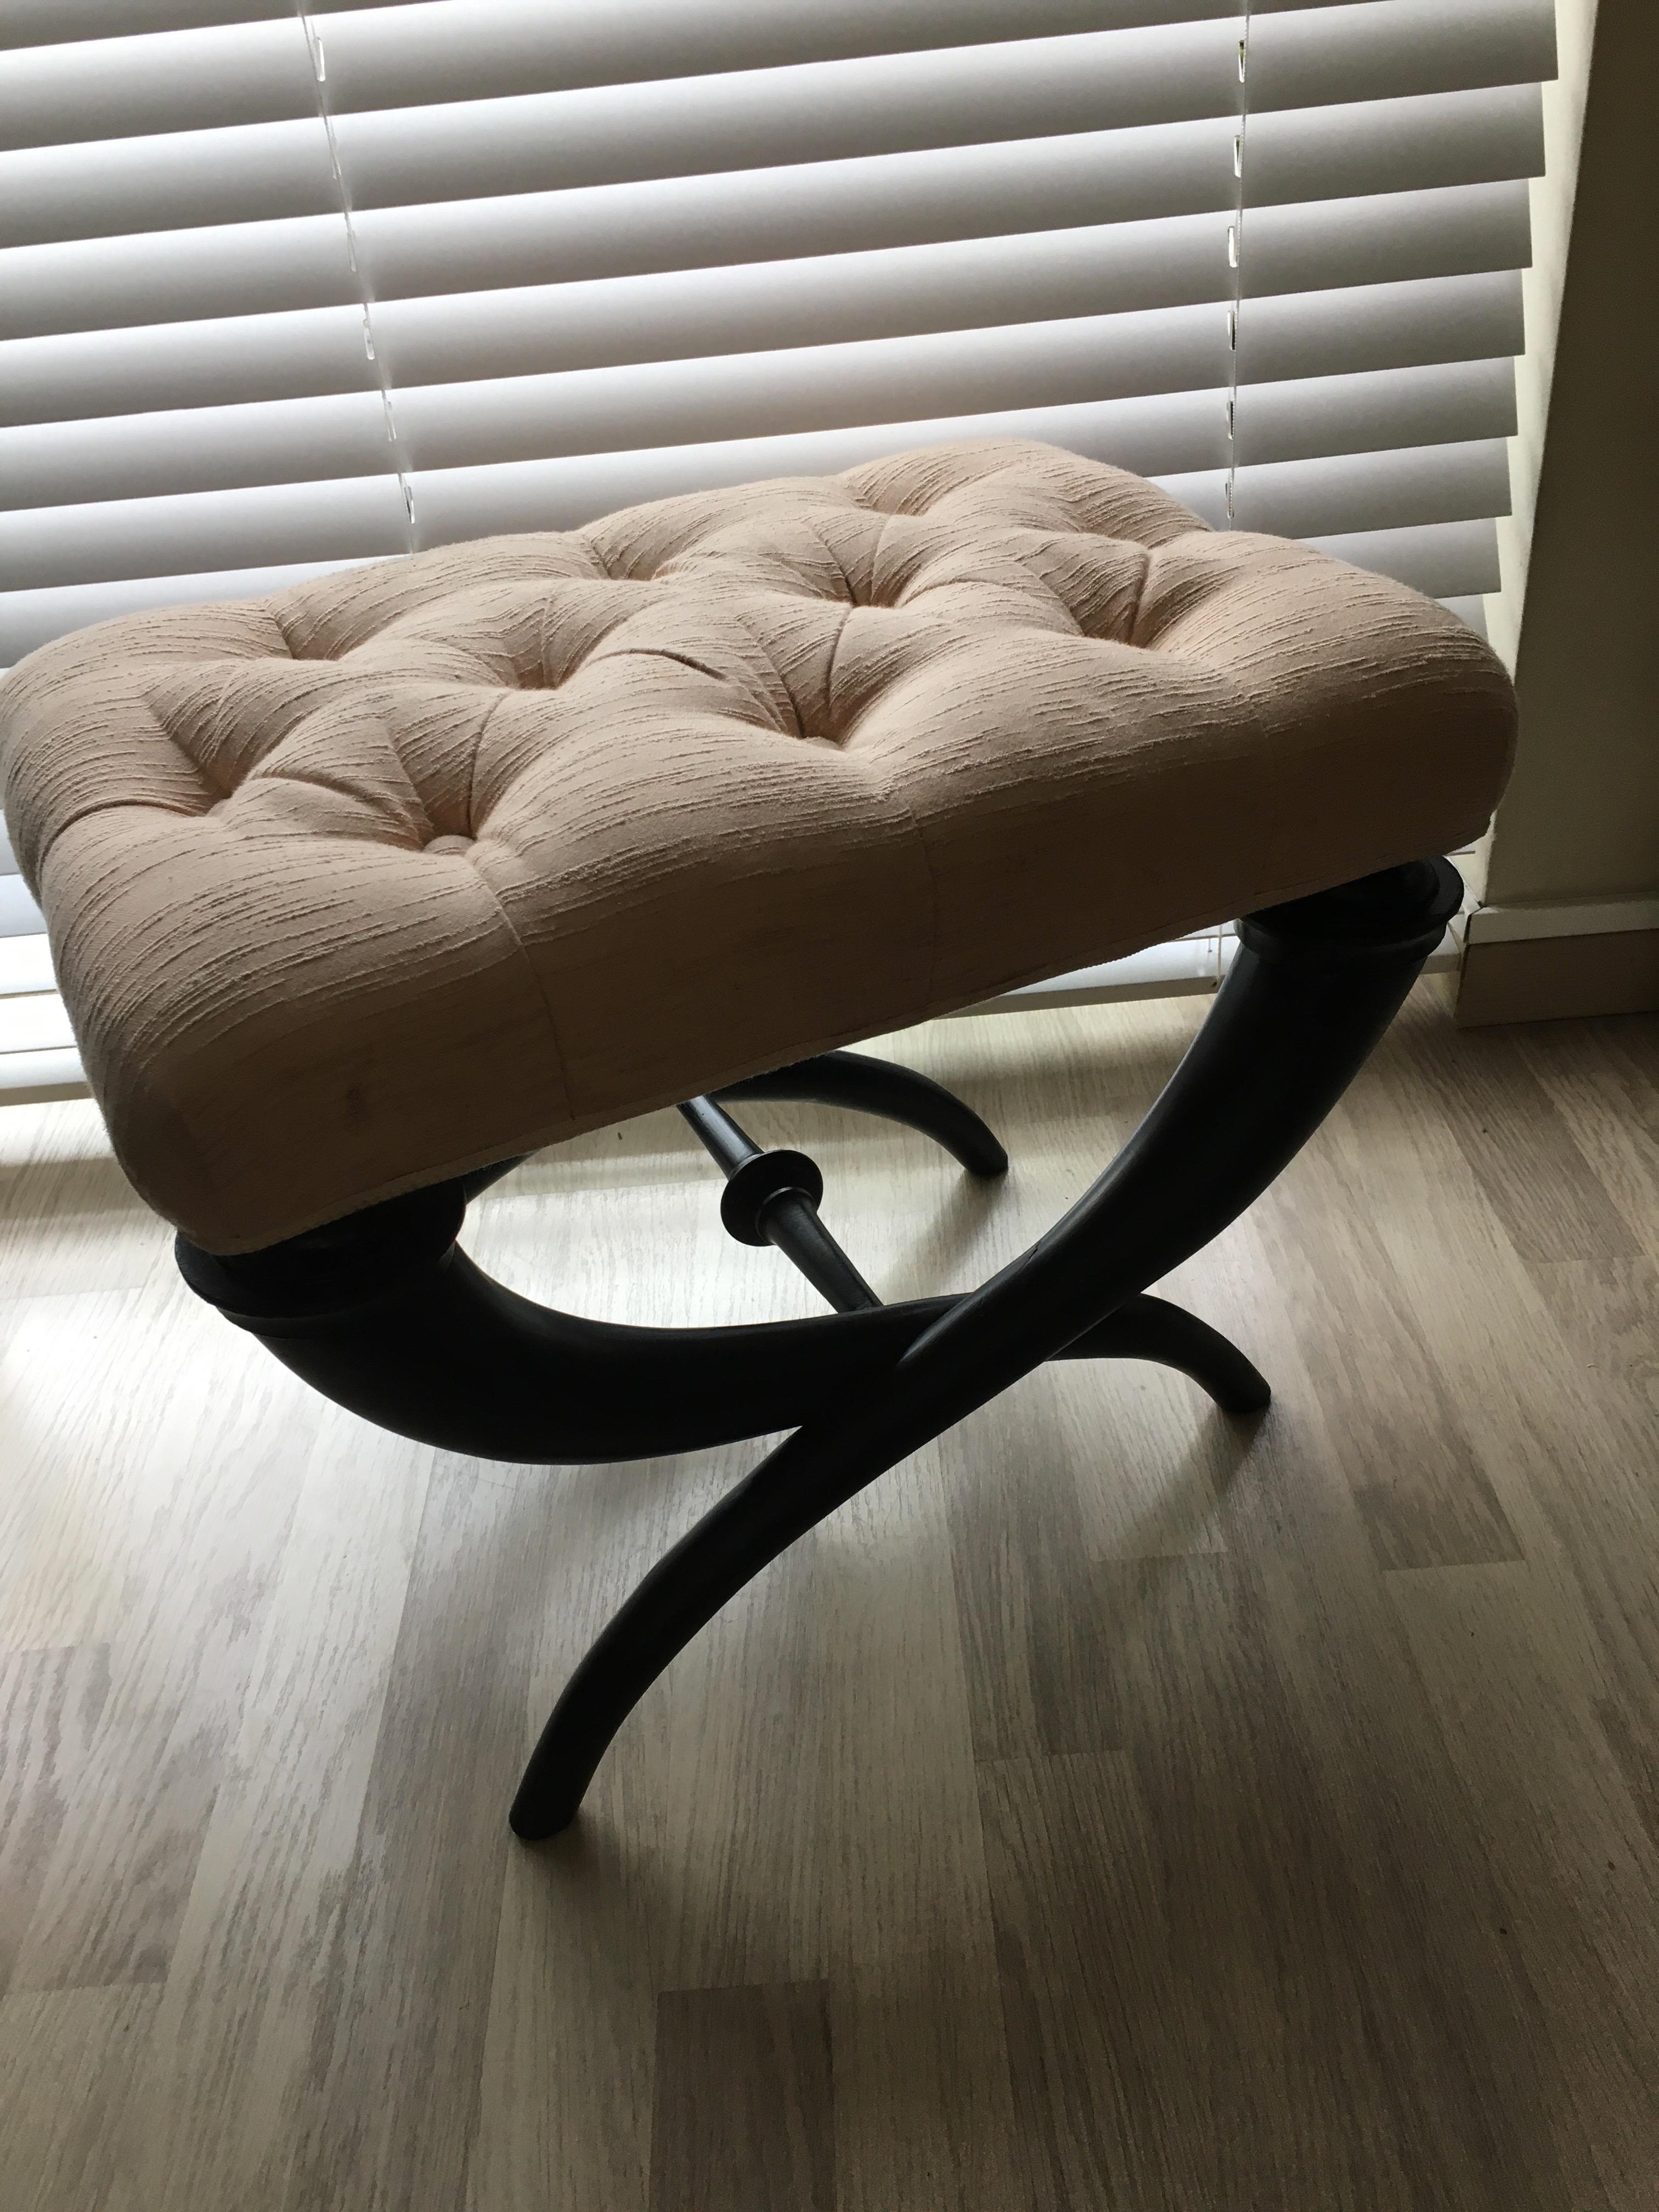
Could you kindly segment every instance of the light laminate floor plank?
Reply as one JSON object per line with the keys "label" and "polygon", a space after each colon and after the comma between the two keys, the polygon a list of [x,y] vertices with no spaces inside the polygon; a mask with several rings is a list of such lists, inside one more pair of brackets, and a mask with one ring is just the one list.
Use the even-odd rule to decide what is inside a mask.
{"label": "light laminate floor plank", "polygon": [[738,2203],[757,2212],[834,2212],[836,2199],[832,2073],[827,1986],[809,1984],[665,1991],[658,2002],[650,2212],[723,2212]]}
{"label": "light laminate floor plank", "polygon": [[152,1986],[17,1992],[0,2002],[0,2143],[3,2143],[3,2172],[8,2212],[58,2212],[105,2204],[121,2172],[120,2136],[160,1992]]}
{"label": "light laminate floor plank", "polygon": [[[63,1819],[39,1904],[17,1954],[13,1987],[46,1989],[165,1980],[241,1706],[320,1414],[273,1362],[269,1375],[250,1366],[222,1329],[204,1332],[173,1291],[131,1294],[102,1326],[143,1353],[145,1367],[124,1372],[127,1406],[111,1405],[112,1449],[89,1455],[98,1488],[112,1488],[129,1544],[106,1625],[110,1683],[84,1757],[66,1779]],[[46,1301],[72,1335],[79,1299]],[[82,1532],[72,1511],[62,1523],[72,1558]],[[167,1359],[167,1388],[155,1388],[157,1358]],[[94,1557],[112,1567],[111,1551],[98,1540]],[[75,1395],[72,1366],[66,1361],[60,1377]],[[72,1577],[45,1576],[54,1588]]]}
{"label": "light laminate floor plank", "polygon": [[287,2194],[288,2212],[450,2212],[462,2202],[477,2122],[498,1927],[510,1840],[502,1816],[521,1751],[520,1690],[548,1574],[544,1543],[533,1495],[460,1464],[436,1468],[429,1480],[356,1841],[323,1980]]}
{"label": "light laminate floor plank", "polygon": [[[1180,1377],[1074,1364],[1036,1375],[872,1486],[735,1601],[642,1702],[571,1836],[531,1853],[503,1826],[518,1767],[568,1669],[626,1589],[762,1449],[580,1470],[483,1467],[367,1430],[319,1401],[176,1285],[164,1230],[126,1189],[84,1104],[0,1114],[0,2198],[33,2212],[680,2212],[710,2203],[870,2211],[1652,2212],[1659,2145],[1659,1021],[1457,1034],[1440,983],[1425,985],[1305,1155],[1169,1290],[1237,1338],[1276,1386],[1264,1419],[1230,1424]],[[1006,1135],[1014,1170],[988,1191],[915,1134],[824,1109],[746,1109],[757,1135],[811,1149],[828,1178],[827,1216],[886,1296],[971,1284],[1014,1254],[1075,1197],[1154,1096],[1203,1015],[1198,1001],[940,1024],[884,1046],[964,1091]],[[719,1231],[714,1175],[677,1117],[658,1115],[544,1154],[477,1207],[468,1244],[516,1287],[578,1310],[658,1324],[814,1311],[799,1279]]]}
{"label": "light laminate floor plank", "polygon": [[428,1486],[430,1457],[330,1413],[297,1504],[225,1771],[206,1828],[161,2002],[150,2022],[113,2205],[181,2204],[228,2207],[280,2202],[295,2155],[313,2041],[319,2031],[335,1945],[349,1898],[358,1836]]}
{"label": "light laminate floor plank", "polygon": [[67,1809],[67,1792],[89,1764],[96,1725],[109,1692],[108,1650],[100,1645],[0,1654],[0,1998],[10,1983],[17,1958],[46,1886]]}

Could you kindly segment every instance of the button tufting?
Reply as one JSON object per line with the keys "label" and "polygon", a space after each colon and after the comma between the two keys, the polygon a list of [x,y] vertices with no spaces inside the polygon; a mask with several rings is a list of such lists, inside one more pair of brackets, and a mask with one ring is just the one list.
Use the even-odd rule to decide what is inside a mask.
{"label": "button tufting", "polygon": [[[0,705],[9,825],[66,958],[62,985],[118,1150],[153,1201],[209,1248],[257,1246],[412,1185],[956,1005],[1473,835],[1490,813],[1513,722],[1508,679],[1477,636],[1408,589],[1285,541],[1211,531],[1159,487],[1101,463],[1023,441],[973,441],[884,457],[836,477],[710,489],[653,502],[575,531],[498,538],[322,574],[259,601],[139,614],[58,641],[8,675]],[[468,868],[416,872],[422,851]]]}

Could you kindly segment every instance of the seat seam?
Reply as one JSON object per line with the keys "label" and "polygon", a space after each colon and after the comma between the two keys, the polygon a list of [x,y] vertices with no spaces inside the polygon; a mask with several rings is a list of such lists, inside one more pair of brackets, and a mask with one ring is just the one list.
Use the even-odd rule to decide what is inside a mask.
{"label": "seat seam", "polygon": [[918,851],[928,887],[929,904],[928,955],[923,1005],[931,1006],[934,995],[940,932],[940,905],[938,881],[925,831],[911,801],[889,776],[871,778],[896,804],[908,824]]}
{"label": "seat seam", "polygon": [[[467,861],[471,874],[495,908],[520,960],[525,964],[543,1009],[549,1043],[556,1066],[568,1117],[574,1110],[567,1059],[556,1016],[537,966],[494,884],[484,876],[476,861]],[[466,816],[469,836],[476,845],[477,825],[475,807],[477,777],[484,735],[495,714],[512,694],[505,691],[488,707],[476,736],[468,785]]]}
{"label": "seat seam", "polygon": [[[939,938],[940,908],[938,882],[925,832],[913,805],[890,775],[878,775],[869,765],[861,768],[868,781],[896,803],[910,830],[927,884],[929,898],[928,958],[922,1004],[930,1006],[934,994]],[[825,702],[833,708],[833,684],[835,664],[842,638],[856,608],[850,606],[845,611],[832,644],[825,678]],[[845,744],[839,748],[844,757],[852,757],[852,749]]]}
{"label": "seat seam", "polygon": [[1144,604],[1149,583],[1153,548],[1142,545],[1138,549],[1140,554],[1139,574],[1133,597],[1133,603],[1123,641],[1133,646],[1140,629]]}
{"label": "seat seam", "polygon": [[[859,604],[850,576],[843,562],[824,531],[820,528],[817,516],[809,514],[805,519],[808,533],[821,548],[840,574],[848,593],[849,607]],[[878,532],[878,551],[884,530],[884,522]]]}
{"label": "seat seam", "polygon": [[485,734],[492,720],[511,693],[505,689],[489,706],[480,721],[473,742],[473,750],[467,782],[465,814],[468,836],[476,840],[476,789],[479,760]]}

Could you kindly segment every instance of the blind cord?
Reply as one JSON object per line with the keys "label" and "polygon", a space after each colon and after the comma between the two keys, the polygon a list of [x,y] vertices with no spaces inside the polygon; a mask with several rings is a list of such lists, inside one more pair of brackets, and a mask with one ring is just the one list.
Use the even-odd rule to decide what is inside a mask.
{"label": "blind cord", "polygon": [[408,552],[416,551],[413,489],[398,434],[390,379],[383,359],[374,340],[371,298],[358,253],[350,197],[339,155],[326,79],[326,58],[322,32],[313,21],[301,0],[296,0],[296,15],[305,37],[318,111],[324,129],[330,163],[343,219],[349,264],[359,294],[366,357],[374,371],[381,401],[389,457],[397,475],[404,512]]}
{"label": "blind cord", "polygon": [[1227,466],[1224,500],[1230,528],[1236,522],[1237,461],[1237,415],[1238,392],[1238,339],[1242,304],[1244,243],[1245,180],[1249,114],[1249,64],[1252,0],[1244,0],[1237,54],[1239,118],[1234,142],[1235,202],[1233,218],[1228,232],[1227,249],[1231,276],[1231,295],[1228,309],[1229,380],[1226,406]]}

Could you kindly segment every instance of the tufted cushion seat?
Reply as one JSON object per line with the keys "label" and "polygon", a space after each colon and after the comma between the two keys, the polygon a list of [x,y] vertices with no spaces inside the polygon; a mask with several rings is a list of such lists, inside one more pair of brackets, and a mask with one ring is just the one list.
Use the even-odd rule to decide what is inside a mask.
{"label": "tufted cushion seat", "polygon": [[0,762],[15,848],[46,914],[61,986],[118,1155],[139,1190],[200,1244],[225,1252],[256,1248],[407,1188],[1164,937],[1439,850],[1480,832],[1512,748],[1513,697],[1501,666],[1472,631],[1413,591],[1283,540],[1212,532],[1161,490],[1116,469],[1023,441],[987,441],[905,453],[824,479],[787,480],[659,501],[572,532],[499,538],[325,575],[258,601],[157,611],[100,624],[33,653],[0,686]]}

